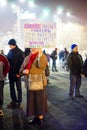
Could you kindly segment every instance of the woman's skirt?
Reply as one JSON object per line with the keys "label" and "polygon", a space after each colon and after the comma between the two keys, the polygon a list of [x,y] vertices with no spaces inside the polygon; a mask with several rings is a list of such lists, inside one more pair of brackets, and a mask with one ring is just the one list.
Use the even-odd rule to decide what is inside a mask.
{"label": "woman's skirt", "polygon": [[45,86],[43,90],[35,91],[29,91],[31,90],[27,89],[27,96],[26,111],[26,116],[30,116],[35,115],[33,116],[43,115],[48,112],[47,107],[47,93],[46,88]]}

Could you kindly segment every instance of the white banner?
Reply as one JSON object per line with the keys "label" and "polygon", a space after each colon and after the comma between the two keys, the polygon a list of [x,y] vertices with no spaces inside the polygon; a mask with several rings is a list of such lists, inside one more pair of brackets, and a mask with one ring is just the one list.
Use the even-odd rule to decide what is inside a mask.
{"label": "white banner", "polygon": [[54,24],[24,24],[24,39],[25,45],[29,46],[29,48],[35,47],[34,48],[36,47],[49,48],[54,48],[56,45],[56,24],[52,23]]}

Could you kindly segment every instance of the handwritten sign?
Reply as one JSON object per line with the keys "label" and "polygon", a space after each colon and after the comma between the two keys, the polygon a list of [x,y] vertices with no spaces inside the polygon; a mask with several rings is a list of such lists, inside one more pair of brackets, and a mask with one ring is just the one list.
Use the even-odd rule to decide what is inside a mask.
{"label": "handwritten sign", "polygon": [[56,24],[52,23],[54,24],[24,24],[24,41],[26,46],[27,44],[30,48],[35,47],[33,48],[38,47],[47,48],[51,48],[55,47],[56,41]]}

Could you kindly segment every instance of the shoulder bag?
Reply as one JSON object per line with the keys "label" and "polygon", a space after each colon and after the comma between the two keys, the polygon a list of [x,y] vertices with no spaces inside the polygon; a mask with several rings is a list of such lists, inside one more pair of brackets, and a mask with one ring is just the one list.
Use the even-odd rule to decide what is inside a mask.
{"label": "shoulder bag", "polygon": [[43,90],[43,78],[42,74],[39,75],[37,74],[33,75],[29,75],[28,81],[29,85],[29,90],[36,91]]}

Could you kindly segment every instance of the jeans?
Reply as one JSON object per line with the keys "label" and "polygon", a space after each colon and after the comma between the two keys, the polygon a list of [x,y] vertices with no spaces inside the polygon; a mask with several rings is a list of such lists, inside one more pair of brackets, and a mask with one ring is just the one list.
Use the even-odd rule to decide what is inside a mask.
{"label": "jeans", "polygon": [[[22,91],[21,82],[21,78],[17,78],[17,80],[16,81],[12,80],[9,80],[10,86],[10,94],[12,101],[16,103],[16,101],[19,105],[21,103],[22,99]],[[15,87],[15,83],[16,85],[16,90]],[[17,94],[16,92],[17,89]]]}
{"label": "jeans", "polygon": [[3,98],[4,98],[3,94],[4,82],[5,81],[0,81],[0,109],[2,109],[3,103]]}
{"label": "jeans", "polygon": [[56,59],[52,59],[52,71],[56,71],[57,70],[56,67]]}
{"label": "jeans", "polygon": [[70,75],[70,88],[69,92],[70,96],[73,96],[74,92],[76,94],[74,95],[79,94],[80,94],[80,90],[81,82],[81,75]]}

